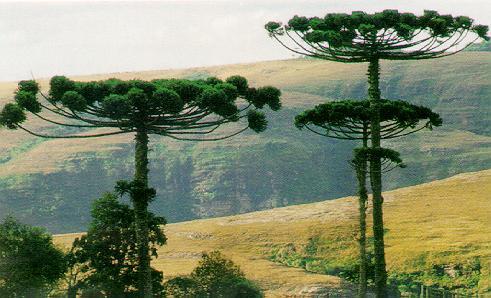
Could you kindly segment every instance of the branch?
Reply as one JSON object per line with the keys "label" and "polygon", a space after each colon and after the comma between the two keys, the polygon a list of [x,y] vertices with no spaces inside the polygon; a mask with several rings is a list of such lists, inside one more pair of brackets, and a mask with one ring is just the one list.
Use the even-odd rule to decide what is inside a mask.
{"label": "branch", "polygon": [[121,134],[135,132],[135,130],[119,131],[107,133],[103,133],[90,135],[71,135],[63,136],[47,135],[34,132],[18,124],[16,126],[21,129],[32,135],[39,137],[46,138],[62,139],[65,138],[91,138],[105,136]]}
{"label": "branch", "polygon": [[173,139],[179,140],[194,141],[215,141],[227,139],[237,135],[247,130],[250,127],[246,127],[232,134],[222,137],[213,138],[205,139],[186,138],[176,137],[169,134],[163,134],[161,135],[167,136]]}

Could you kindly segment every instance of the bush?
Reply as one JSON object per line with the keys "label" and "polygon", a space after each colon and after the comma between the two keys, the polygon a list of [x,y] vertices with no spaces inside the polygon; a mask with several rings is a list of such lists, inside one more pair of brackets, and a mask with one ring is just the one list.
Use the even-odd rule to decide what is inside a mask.
{"label": "bush", "polygon": [[244,274],[237,265],[230,260],[224,258],[221,253],[217,251],[209,253],[204,253],[201,260],[189,277],[177,277],[166,282],[164,285],[166,295],[172,297],[210,297],[243,298],[247,298],[264,297],[258,286],[246,279]]}
{"label": "bush", "polygon": [[51,235],[41,228],[28,226],[20,223],[10,216],[0,225],[0,297],[46,297],[50,287],[54,285],[63,275],[67,269],[67,265],[64,253],[53,244]]}
{"label": "bush", "polygon": [[176,277],[171,279],[164,284],[164,289],[166,296],[177,297],[192,297],[196,295],[197,284],[192,278],[186,277]]}

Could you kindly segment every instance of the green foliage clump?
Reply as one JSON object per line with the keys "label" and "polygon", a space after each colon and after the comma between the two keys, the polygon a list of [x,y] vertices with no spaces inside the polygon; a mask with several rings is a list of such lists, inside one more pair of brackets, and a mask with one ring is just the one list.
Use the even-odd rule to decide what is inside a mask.
{"label": "green foliage clump", "polygon": [[[93,219],[89,227],[87,234],[75,240],[69,256],[70,264],[72,269],[81,272],[80,279],[74,282],[71,287],[84,293],[88,290],[98,290],[103,292],[109,297],[132,297],[137,295],[135,290],[138,282],[137,270],[138,260],[136,243],[135,220],[134,211],[128,206],[119,202],[115,194],[107,193],[93,203],[91,214]],[[157,246],[166,244],[166,238],[161,228],[166,222],[164,218],[156,216],[149,212],[148,217],[150,251],[152,257],[157,257]],[[152,269],[153,293],[159,298],[163,289],[161,283],[163,276],[159,271]]]}
{"label": "green foliage clump", "polygon": [[[364,125],[370,134],[369,124],[371,116],[374,112],[368,100],[343,100],[341,101],[335,101],[317,105],[312,109],[303,112],[295,117],[295,125],[300,129],[304,128],[311,129],[310,126],[313,125],[325,131],[325,135],[330,137],[352,139],[362,139]],[[383,125],[381,133],[383,138],[392,138],[404,134],[406,129],[415,129],[420,122],[423,122],[422,127],[431,129],[434,126],[442,126],[442,121],[441,117],[430,109],[426,107],[411,104],[407,102],[399,100],[381,100],[379,107],[380,120]]]}
{"label": "green foliage clump", "polygon": [[67,264],[64,253],[53,244],[51,235],[41,228],[28,226],[20,223],[12,217],[7,217],[0,225],[0,297],[39,297],[46,296],[49,290],[63,275],[67,269]]}
{"label": "green foliage clump", "polygon": [[[359,11],[354,11],[350,14],[342,13],[329,13],[322,17],[309,17],[295,15],[285,26],[279,22],[269,22],[264,26],[271,36],[279,40],[279,36],[286,36],[294,41],[303,40],[303,45],[296,48],[282,41],[282,45],[294,52],[305,55],[330,60],[349,62],[367,62],[373,54],[380,59],[425,59],[438,57],[457,44],[460,38],[470,32],[475,35],[475,40],[479,39],[488,40],[488,26],[476,24],[470,17],[462,16],[442,15],[435,11],[427,10],[420,16],[389,9],[371,14]],[[373,48],[378,44],[377,50]]]}
{"label": "green foliage clump", "polygon": [[22,122],[26,120],[26,117],[22,107],[20,105],[12,103],[7,103],[9,104],[5,105],[3,109],[0,113],[0,125],[4,126],[10,129],[15,129],[17,126],[17,124]]}
{"label": "green foliage clump", "polygon": [[207,297],[240,298],[259,298],[264,296],[258,286],[246,278],[244,274],[237,265],[230,260],[226,259],[219,251],[214,251],[209,253],[204,253],[198,265],[188,277],[177,277],[167,281],[164,285],[166,295],[173,297],[198,297],[203,298]]}
{"label": "green foliage clump", "polygon": [[[213,76],[204,80],[160,79],[152,81],[111,79],[103,81],[77,82],[63,76],[55,76],[50,81],[49,96],[44,98],[60,113],[75,122],[71,123],[62,123],[66,126],[91,127],[108,127],[119,128],[129,133],[134,131],[136,123],[146,120],[154,124],[149,127],[152,132],[167,135],[180,133],[172,128],[184,126],[192,130],[196,130],[239,120],[247,116],[241,113],[248,109],[264,116],[258,109],[262,109],[265,105],[276,111],[281,107],[280,100],[281,92],[276,88],[269,86],[257,88],[249,87],[247,80],[240,76],[231,76],[225,82]],[[18,128],[26,120],[25,111],[38,114],[44,106],[37,98],[39,87],[35,81],[21,81],[15,95],[16,104],[7,104],[0,116],[0,123],[12,129]],[[257,132],[264,130],[257,122],[251,124]],[[243,99],[248,105],[244,107],[237,99]],[[113,120],[112,122],[99,120],[93,117]],[[86,124],[75,123],[84,121]],[[53,113],[53,108],[47,110]]]}

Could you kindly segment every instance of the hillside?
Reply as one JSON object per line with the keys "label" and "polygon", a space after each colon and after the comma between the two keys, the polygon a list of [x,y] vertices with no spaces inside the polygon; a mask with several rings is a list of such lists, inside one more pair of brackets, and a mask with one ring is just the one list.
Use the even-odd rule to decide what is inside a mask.
{"label": "hillside", "polygon": [[[166,225],[165,231],[169,239],[168,244],[159,249],[159,257],[153,265],[164,272],[166,278],[189,273],[198,261],[201,252],[219,249],[239,264],[248,277],[258,282],[270,297],[283,297],[317,290],[348,295],[354,287],[335,276],[311,273],[299,268],[288,267],[268,260],[273,256],[279,257],[278,251],[282,250],[284,256],[289,250],[309,259],[306,266],[296,265],[312,271],[318,271],[320,263],[326,268],[341,264],[356,257],[356,244],[354,238],[356,234],[357,210],[356,198],[344,198],[219,218],[192,221]],[[451,268],[462,271],[470,263],[478,261],[482,269],[476,273],[480,282],[474,286],[482,292],[490,291],[491,241],[491,170],[461,174],[453,177],[416,186],[385,192],[386,251],[389,274],[416,274],[420,272],[430,272],[435,268]],[[463,279],[457,274],[457,278],[450,278],[452,271],[445,271],[440,275],[428,275],[425,284],[430,285],[458,285]],[[66,246],[70,245],[77,234],[55,235],[55,243]],[[310,243],[310,254],[303,248]],[[315,250],[311,250],[315,238]]]}
{"label": "hillside", "polygon": [[[96,75],[76,78],[84,80],[96,80],[110,77],[151,79],[166,77],[200,78],[208,76],[226,77],[235,74],[240,74],[250,79],[252,85],[275,85],[283,90],[283,110],[270,116],[270,129],[261,134],[248,133],[224,142],[210,143],[175,142],[160,138],[151,138],[151,183],[156,187],[158,195],[152,206],[153,210],[174,222],[197,218],[220,216],[322,200],[327,197],[339,197],[354,194],[354,177],[348,164],[354,144],[325,139],[296,129],[292,124],[293,117],[307,107],[334,98],[363,98],[366,94],[365,64],[343,64],[307,59],[289,60],[191,69]],[[487,169],[491,167],[491,108],[489,101],[491,94],[491,52],[468,52],[434,61],[410,62],[387,62],[382,65],[382,92],[390,98],[403,98],[415,103],[428,105],[443,115],[444,127],[393,142],[387,145],[400,151],[409,168],[392,172],[385,181],[385,189],[417,184],[447,177],[463,172]],[[132,136],[121,136],[92,140],[47,140],[34,138],[21,132],[1,129],[0,137],[0,217],[10,213],[25,222],[44,226],[54,232],[76,232],[88,222],[90,202],[105,191],[110,191],[117,180],[131,178],[133,171],[133,155]],[[0,104],[8,102],[15,87],[15,83],[0,83]],[[32,126],[43,131],[58,130],[33,119]],[[47,80],[40,80],[45,87]]]}

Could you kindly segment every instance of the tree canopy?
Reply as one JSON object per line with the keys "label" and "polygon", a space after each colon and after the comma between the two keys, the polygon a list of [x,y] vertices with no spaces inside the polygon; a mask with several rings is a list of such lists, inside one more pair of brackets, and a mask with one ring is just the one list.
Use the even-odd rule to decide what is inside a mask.
{"label": "tree canopy", "polygon": [[489,40],[488,34],[488,26],[474,23],[474,20],[466,16],[442,15],[432,10],[425,10],[423,14],[419,16],[412,13],[401,13],[396,10],[385,10],[371,14],[360,11],[354,11],[350,14],[342,13],[329,13],[322,17],[308,17],[296,15],[288,21],[287,25],[277,22],[269,22],[264,26],[270,35],[291,51],[302,55],[340,62],[368,62],[373,58],[393,60],[406,60],[429,59],[449,55],[466,48],[458,45],[470,38],[469,44],[479,39]]}
{"label": "tree canopy", "polygon": [[[105,81],[77,82],[62,76],[54,76],[50,82],[50,89],[47,95],[41,93],[45,101],[38,100],[37,94],[40,90],[37,81],[20,81],[14,97],[15,103],[8,103],[0,114],[0,124],[12,129],[19,128],[32,134],[44,137],[62,138],[73,137],[92,137],[135,132],[139,125],[144,125],[149,133],[162,135],[177,139],[193,139],[186,136],[192,135],[201,140],[203,135],[213,133],[221,124],[238,121],[243,118],[247,119],[247,126],[234,133],[236,134],[248,128],[260,133],[266,128],[267,122],[263,113],[257,110],[267,105],[273,110],[277,110],[281,107],[279,90],[270,86],[255,88],[249,87],[247,80],[240,76],[231,76],[224,81],[213,77],[205,80],[161,79],[151,81],[110,79]],[[104,127],[113,129],[108,132],[79,135],[52,135],[37,133],[24,126],[23,123],[26,119],[26,111],[50,123],[67,127],[92,128]],[[66,121],[61,121],[55,116],[62,116]]]}
{"label": "tree canopy", "polygon": [[[329,102],[317,105],[312,109],[303,112],[295,117],[295,125],[300,129],[305,128],[317,134],[334,138],[342,139],[359,140],[370,137],[370,120],[374,110],[369,101],[361,100],[343,100]],[[407,102],[399,100],[381,100],[379,110],[381,124],[381,139],[388,139],[397,137],[418,131],[425,128],[432,129],[433,126],[442,126],[442,121],[441,117],[430,109],[426,107],[411,104]],[[315,126],[321,130],[316,129],[311,126]]]}
{"label": "tree canopy", "polygon": [[64,253],[53,244],[51,235],[41,228],[28,226],[21,223],[11,217],[7,217],[0,225],[0,296],[5,297],[41,297],[47,294],[50,286],[54,285],[63,275],[67,269],[67,265]]}

